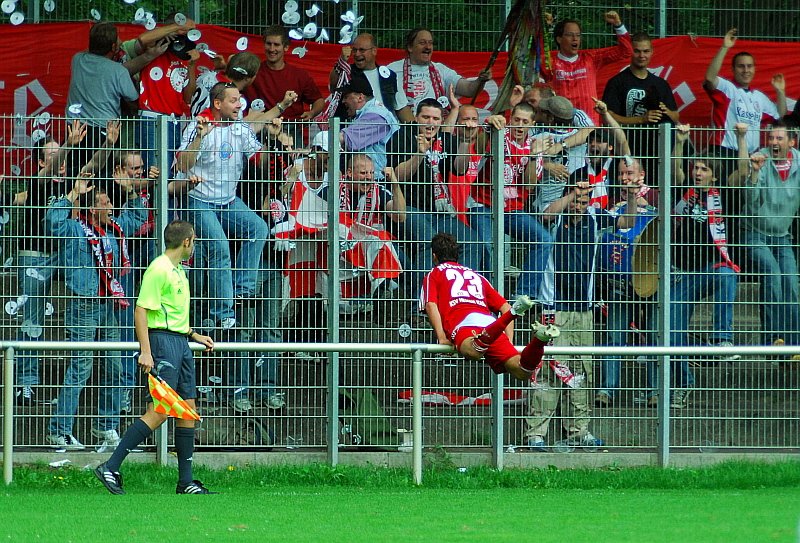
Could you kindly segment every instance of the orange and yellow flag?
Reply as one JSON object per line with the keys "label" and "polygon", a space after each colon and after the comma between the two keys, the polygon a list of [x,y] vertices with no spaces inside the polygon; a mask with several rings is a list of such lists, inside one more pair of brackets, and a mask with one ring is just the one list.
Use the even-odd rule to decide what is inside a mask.
{"label": "orange and yellow flag", "polygon": [[159,377],[148,374],[149,389],[152,397],[153,397],[154,409],[157,413],[165,414],[172,417],[188,420],[201,420],[199,414],[187,404],[185,400],[165,381]]}

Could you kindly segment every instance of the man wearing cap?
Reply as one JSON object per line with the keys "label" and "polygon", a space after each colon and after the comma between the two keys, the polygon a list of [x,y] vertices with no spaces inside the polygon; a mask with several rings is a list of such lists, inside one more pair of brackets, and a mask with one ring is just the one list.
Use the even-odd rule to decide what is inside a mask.
{"label": "man wearing cap", "polygon": [[251,104],[257,99],[262,99],[266,110],[279,104],[284,98],[287,91],[292,90],[297,94],[297,100],[281,112],[283,119],[304,121],[312,119],[324,109],[325,103],[319,89],[310,74],[305,70],[286,63],[285,56],[289,49],[290,39],[287,30],[278,24],[267,28],[264,34],[264,42],[266,59],[261,65],[251,86],[245,90],[245,96]]}
{"label": "man wearing cap", "polygon": [[[359,35],[351,45],[346,45],[342,48],[342,52],[330,74],[329,81],[331,91],[336,91],[340,87],[355,78],[362,77],[368,81],[372,88],[372,96],[378,97],[389,110],[394,112],[398,119],[404,123],[412,123],[414,118],[405,93],[397,87],[397,74],[386,66],[380,66],[376,65],[377,45],[375,37],[367,33]],[[336,110],[336,114],[344,113],[340,104]],[[352,53],[353,64],[347,64]]]}
{"label": "man wearing cap", "polygon": [[386,150],[386,144],[399,129],[399,123],[393,114],[376,98],[372,94],[372,87],[366,79],[361,77],[355,77],[346,85],[337,90],[341,93],[342,103],[348,116],[354,119],[340,132],[340,142],[344,151],[357,151],[368,155],[372,159],[376,179],[383,179],[383,172],[387,163]]}
{"label": "man wearing cap", "polygon": [[[562,195],[565,184],[572,173],[585,166],[587,153],[587,140],[595,125],[579,127],[575,125],[576,111],[571,102],[562,96],[553,96],[540,100],[535,119],[537,125],[541,127],[534,132],[540,137],[551,137],[554,143],[543,152],[548,158],[544,161],[542,177],[537,187],[537,196],[533,206],[537,212],[545,212],[550,204]],[[587,116],[586,122],[591,123]]]}
{"label": "man wearing cap", "polygon": [[482,90],[484,85],[491,77],[491,72],[487,70],[481,71],[475,79],[467,80],[446,65],[431,61],[434,43],[432,34],[427,28],[415,28],[408,32],[406,38],[407,58],[389,63],[388,68],[398,74],[398,90],[404,92],[407,97],[410,107],[415,111],[422,99],[431,98],[440,101],[448,112],[449,110],[447,94],[451,85],[458,96],[474,97]]}
{"label": "man wearing cap", "polygon": [[543,74],[545,79],[557,94],[567,98],[578,108],[587,112],[595,125],[599,123],[599,117],[593,110],[592,99],[598,96],[597,75],[598,69],[607,64],[627,58],[631,53],[631,44],[630,37],[617,12],[609,11],[604,14],[605,22],[612,25],[618,41],[616,47],[581,51],[581,22],[570,19],[560,21],[555,25],[554,36],[558,49],[551,53],[551,69],[546,69]]}

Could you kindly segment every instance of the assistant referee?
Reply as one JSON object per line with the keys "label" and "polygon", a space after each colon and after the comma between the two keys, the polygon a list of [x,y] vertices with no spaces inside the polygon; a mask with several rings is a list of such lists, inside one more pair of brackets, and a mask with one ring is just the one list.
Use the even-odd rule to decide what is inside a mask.
{"label": "assistant referee", "polygon": [[[174,221],[165,228],[164,235],[166,251],[150,264],[143,276],[134,313],[135,332],[140,345],[139,365],[146,374],[155,367],[159,375],[194,409],[196,396],[195,367],[188,340],[196,341],[211,350],[214,344],[212,338],[194,332],[189,325],[190,292],[188,279],[181,263],[191,256],[194,248],[195,232],[192,224],[184,221]],[[167,420],[167,415],[156,412],[151,402],[145,414],[129,427],[109,460],[95,469],[94,474],[112,494],[125,494],[122,477],[119,470],[124,459],[157,428]],[[192,479],[192,459],[194,447],[195,420],[176,419],[175,446],[177,454],[179,476],[176,494],[211,494],[200,481]]]}

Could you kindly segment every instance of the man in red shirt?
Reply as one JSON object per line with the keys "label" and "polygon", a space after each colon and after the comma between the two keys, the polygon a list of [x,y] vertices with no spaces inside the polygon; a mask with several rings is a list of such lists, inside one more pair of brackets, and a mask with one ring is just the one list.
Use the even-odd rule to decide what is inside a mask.
{"label": "man in red shirt", "polygon": [[612,25],[618,40],[617,47],[585,51],[580,51],[581,41],[581,27],[579,22],[574,20],[563,20],[556,24],[554,34],[558,49],[551,54],[551,69],[543,73],[545,78],[557,95],[568,98],[575,107],[587,112],[595,125],[600,125],[599,115],[594,111],[593,98],[600,96],[597,84],[597,70],[604,65],[629,58],[633,52],[630,36],[617,12],[609,11],[604,14],[605,22]]}
{"label": "man in red shirt", "polygon": [[553,325],[533,324],[534,337],[520,354],[512,344],[513,330],[513,321],[532,307],[533,303],[528,296],[519,296],[512,307],[491,285],[484,277],[469,268],[458,263],[459,244],[451,234],[439,233],[432,238],[431,247],[435,266],[424,280],[420,298],[420,310],[426,312],[433,327],[439,344],[454,345],[460,354],[470,359],[477,360],[484,358],[495,373],[507,373],[524,381],[530,381],[532,374],[541,363],[545,345],[560,334],[560,330]]}
{"label": "man in red shirt", "polygon": [[278,24],[267,28],[264,34],[266,60],[262,63],[251,86],[246,89],[244,94],[250,104],[256,99],[263,99],[266,111],[276,106],[281,109],[280,103],[284,98],[287,91],[294,91],[298,97],[296,101],[284,109],[281,116],[285,120],[293,120],[308,121],[320,113],[325,108],[325,102],[319,89],[309,73],[305,70],[286,63],[285,57],[290,45],[290,38],[285,28]]}

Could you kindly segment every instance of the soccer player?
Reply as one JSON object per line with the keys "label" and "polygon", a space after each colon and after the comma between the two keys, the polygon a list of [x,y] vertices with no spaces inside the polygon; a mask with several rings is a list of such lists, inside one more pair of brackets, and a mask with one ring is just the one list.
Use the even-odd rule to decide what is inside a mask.
{"label": "soccer player", "polygon": [[474,360],[484,359],[495,373],[508,373],[521,380],[530,381],[532,374],[541,363],[545,345],[560,334],[560,330],[552,325],[533,324],[534,337],[520,355],[511,342],[513,335],[513,321],[534,305],[529,296],[519,296],[512,307],[484,277],[471,269],[458,263],[459,244],[451,234],[437,233],[430,242],[435,267],[427,275],[423,283],[420,299],[420,311],[426,310],[439,344],[454,345],[461,355]]}
{"label": "soccer player", "polygon": [[[146,374],[155,368],[160,376],[183,397],[191,408],[195,408],[196,387],[194,363],[187,339],[195,341],[212,350],[214,343],[210,337],[196,333],[189,326],[190,293],[188,280],[181,263],[191,256],[194,248],[195,234],[193,226],[186,221],[174,221],[165,228],[164,235],[166,251],[149,265],[143,276],[134,314],[135,331],[140,344],[138,363]],[[166,421],[167,415],[156,412],[150,403],[145,414],[130,426],[109,460],[93,470],[96,476],[112,494],[124,494],[122,477],[119,470],[124,459],[157,428]],[[178,460],[179,479],[176,489],[176,494],[208,494],[213,493],[192,477],[192,459],[194,447],[194,420],[176,419],[175,444]]]}

